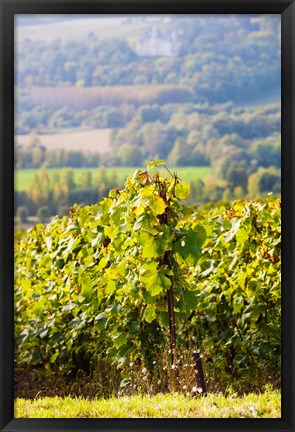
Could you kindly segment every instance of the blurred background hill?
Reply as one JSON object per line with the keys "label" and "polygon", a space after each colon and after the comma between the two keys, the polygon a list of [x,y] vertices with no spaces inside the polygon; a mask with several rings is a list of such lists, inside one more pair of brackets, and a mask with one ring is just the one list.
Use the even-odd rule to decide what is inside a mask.
{"label": "blurred background hill", "polygon": [[[269,193],[280,194],[281,114],[280,15],[145,15],[98,16],[58,15],[19,15],[16,20],[15,73],[15,106],[16,118],[15,127],[16,209],[25,207],[29,216],[36,215],[40,207],[47,207],[47,214],[61,213],[79,197],[83,196],[83,203],[100,198],[112,187],[123,186],[117,168],[143,167],[146,159],[163,159],[180,173],[188,167],[192,204],[200,204],[244,197],[258,197]],[[75,170],[84,168],[84,174],[79,177]]]}

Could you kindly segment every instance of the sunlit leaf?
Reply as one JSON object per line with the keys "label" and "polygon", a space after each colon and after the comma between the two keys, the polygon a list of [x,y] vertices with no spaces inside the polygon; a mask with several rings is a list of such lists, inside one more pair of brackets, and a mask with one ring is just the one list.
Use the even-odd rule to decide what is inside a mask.
{"label": "sunlit leaf", "polygon": [[147,170],[152,170],[157,167],[165,164],[164,160],[151,161],[147,160],[149,161],[146,161]]}
{"label": "sunlit leaf", "polygon": [[140,276],[140,280],[145,286],[152,296],[155,296],[169,289],[171,285],[171,281],[165,274],[163,269],[159,270],[157,269],[158,263],[156,262],[151,262],[150,264],[146,264],[142,267],[142,271]]}
{"label": "sunlit leaf", "polygon": [[156,318],[157,314],[156,306],[154,305],[148,305],[145,310],[143,316],[145,320],[149,323],[150,323]]}

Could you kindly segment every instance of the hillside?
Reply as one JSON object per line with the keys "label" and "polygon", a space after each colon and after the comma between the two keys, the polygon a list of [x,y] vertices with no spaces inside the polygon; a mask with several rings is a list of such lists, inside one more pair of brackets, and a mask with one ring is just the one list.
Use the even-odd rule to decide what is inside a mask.
{"label": "hillside", "polygon": [[[167,18],[123,20],[119,18],[102,18],[52,23],[51,29],[59,25],[69,37],[72,28],[79,35],[79,25],[91,24],[97,28],[93,32],[90,25],[87,38],[68,39],[61,33],[59,39],[47,40],[42,35],[42,31],[36,32],[35,26],[31,26],[35,33],[40,35],[38,41],[30,39],[29,26],[19,26],[16,50],[18,68],[17,83],[22,88],[34,86],[50,87],[77,86],[81,87],[164,84],[169,85],[183,85],[195,92],[196,101],[206,101],[210,103],[225,102],[229,100],[240,101],[245,97],[255,97],[274,88],[280,88],[280,33],[279,20],[275,17],[242,17],[233,15],[228,18],[215,16],[207,17],[183,17],[177,16]],[[180,45],[178,54],[169,56],[161,55],[141,55],[137,46],[142,37],[148,38],[151,29],[159,35],[163,44],[168,42],[168,34],[175,34]],[[123,34],[118,35],[115,30],[122,27],[125,32],[133,32],[133,41]],[[99,34],[99,30],[106,26],[109,30],[109,34]],[[47,21],[43,26],[44,30],[50,26]],[[119,20],[120,25],[114,24]]]}
{"label": "hillside", "polygon": [[[281,106],[280,99],[281,77],[280,16],[248,15],[176,16],[126,16],[122,17],[94,16],[81,19],[76,16],[58,17],[59,22],[38,16],[35,24],[32,16],[24,18],[16,33],[16,136],[27,136],[28,145],[16,145],[16,169],[110,167],[140,167],[149,159],[166,159],[170,166],[210,167],[212,174],[192,183],[192,198],[197,204],[239,198],[264,196],[268,193],[280,195],[281,159]],[[77,185],[69,181],[51,196],[45,186],[37,185],[30,192],[30,196],[18,195],[19,206],[29,208],[29,215],[35,216],[39,208],[63,195],[62,209],[72,203],[68,198]],[[87,202],[103,190],[109,190],[104,181],[99,185],[84,179],[83,184],[88,190],[83,189]],[[93,130],[109,130],[108,141],[97,143]],[[62,131],[80,131],[81,146],[72,135],[58,135]],[[59,37],[48,38],[50,27]],[[45,143],[53,133],[51,150]],[[59,211],[55,205],[50,205],[49,213]],[[75,190],[72,195],[81,197],[81,191]],[[97,149],[90,157],[87,151]],[[88,34],[84,33],[89,23]]]}

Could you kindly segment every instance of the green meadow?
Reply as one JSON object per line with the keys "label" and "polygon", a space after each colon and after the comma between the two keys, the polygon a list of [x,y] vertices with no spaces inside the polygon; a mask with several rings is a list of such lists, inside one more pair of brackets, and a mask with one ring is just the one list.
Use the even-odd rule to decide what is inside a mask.
{"label": "green meadow", "polygon": [[[170,173],[176,172],[181,179],[189,182],[198,179],[202,179],[213,169],[210,167],[169,167]],[[20,169],[15,171],[15,190],[23,191],[27,190],[29,186],[34,180],[34,176],[40,169]],[[111,168],[106,168],[107,176],[112,172],[116,174],[118,181],[118,187],[122,187],[125,181],[128,176],[132,176],[136,168],[134,167],[109,167]],[[79,178],[82,172],[86,171],[90,171],[94,178],[99,168],[71,168],[74,172],[74,178],[76,183],[79,183]],[[47,170],[49,174],[60,171],[64,170],[66,168],[61,168],[57,169],[55,168],[53,169],[49,169]],[[164,170],[162,175],[169,176],[169,172],[164,173]],[[144,170],[144,167],[138,167],[139,169]]]}
{"label": "green meadow", "polygon": [[281,396],[279,391],[268,390],[263,394],[250,394],[239,397],[233,393],[227,396],[209,394],[205,397],[195,397],[176,394],[149,396],[139,396],[90,400],[82,398],[60,397],[37,397],[33,400],[17,399],[15,403],[15,416],[23,418],[143,418],[281,418]]}

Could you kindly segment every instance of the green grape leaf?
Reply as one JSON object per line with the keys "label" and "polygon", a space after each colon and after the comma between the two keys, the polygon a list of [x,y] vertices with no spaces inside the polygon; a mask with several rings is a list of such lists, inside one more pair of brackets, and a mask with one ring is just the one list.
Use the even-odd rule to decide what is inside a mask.
{"label": "green grape leaf", "polygon": [[156,216],[164,213],[166,208],[166,204],[164,200],[159,196],[155,194],[154,184],[146,187],[140,191],[140,195],[133,203],[134,213],[137,217],[144,213],[148,210],[153,212]]}
{"label": "green grape leaf", "polygon": [[78,316],[72,320],[68,323],[68,327],[73,330],[76,329],[78,329],[81,325],[82,322],[80,317]]}
{"label": "green grape leaf", "polygon": [[59,350],[56,349],[54,354],[50,357],[50,363],[55,363],[60,353],[59,354]]}
{"label": "green grape leaf", "polygon": [[245,286],[246,280],[248,276],[247,272],[243,272],[241,270],[238,274],[237,279],[237,281],[241,288],[244,288]]}
{"label": "green grape leaf", "polygon": [[130,324],[129,328],[131,333],[136,333],[140,331],[140,326],[138,322],[134,321]]}
{"label": "green grape leaf", "polygon": [[122,345],[118,351],[118,355],[120,355],[122,359],[122,357],[127,357],[130,352],[132,351],[133,345],[130,341]]}
{"label": "green grape leaf", "polygon": [[236,239],[238,243],[246,243],[244,242],[248,240],[249,235],[247,231],[244,227],[241,227],[236,233]]}
{"label": "green grape leaf", "polygon": [[185,182],[180,182],[182,183],[177,183],[175,186],[175,197],[183,200],[187,199],[190,193],[190,187],[189,183]]}
{"label": "green grape leaf", "polygon": [[148,305],[145,310],[143,316],[146,322],[151,323],[156,317],[157,316],[156,311],[156,306],[154,305]]}
{"label": "green grape leaf", "polygon": [[21,281],[21,285],[24,291],[24,292],[28,290],[31,286],[31,280],[29,279],[24,279]]}
{"label": "green grape leaf", "polygon": [[198,303],[198,299],[197,294],[195,290],[193,291],[185,290],[182,294],[181,299],[181,303],[183,303],[183,308],[187,315],[191,313],[194,310]]}
{"label": "green grape leaf", "polygon": [[107,319],[107,314],[106,316],[105,312],[102,312],[100,313],[95,317],[94,322],[96,323],[98,321],[105,319]]}
{"label": "green grape leaf", "polygon": [[106,312],[111,314],[111,316],[115,316],[119,313],[121,309],[121,305],[119,304],[113,304],[109,306],[106,310]]}
{"label": "green grape leaf", "polygon": [[159,225],[159,221],[158,220],[155,216],[154,214],[142,213],[137,219],[133,227],[133,231],[141,230],[145,231],[153,235],[159,234],[157,233],[160,232],[156,229],[155,225]]}
{"label": "green grape leaf", "polygon": [[124,345],[126,343],[127,339],[127,333],[120,333],[113,336],[113,344],[117,349]]}
{"label": "green grape leaf", "polygon": [[80,242],[80,238],[79,237],[75,238],[76,237],[70,237],[70,239],[67,245],[67,247],[64,252],[62,256],[62,258],[68,259],[67,258],[68,256]]}
{"label": "green grape leaf", "polygon": [[169,325],[169,317],[168,312],[160,312],[159,315],[159,322],[162,327],[168,327]]}
{"label": "green grape leaf", "polygon": [[233,310],[234,314],[240,313],[244,306],[244,299],[241,295],[237,294],[236,293],[233,297]]}
{"label": "green grape leaf", "polygon": [[94,322],[95,327],[99,330],[105,329],[106,328],[107,320],[108,320],[107,315],[103,312],[102,312],[95,317]]}
{"label": "green grape leaf", "polygon": [[185,236],[175,242],[173,249],[175,253],[175,257],[178,264],[185,264],[188,266],[195,266],[201,254],[200,245],[200,240],[197,234],[190,228],[187,232]]}
{"label": "green grape leaf", "polygon": [[95,238],[91,241],[91,245],[92,247],[96,247],[101,244],[104,238],[104,236],[102,232],[99,232]]}
{"label": "green grape leaf", "polygon": [[165,274],[163,269],[157,270],[158,262],[151,262],[142,266],[140,276],[140,280],[145,286],[152,296],[155,296],[169,289],[171,285],[171,281]]}
{"label": "green grape leaf", "polygon": [[97,269],[99,271],[103,269],[107,266],[108,262],[107,258],[106,257],[102,257],[98,264]]}
{"label": "green grape leaf", "polygon": [[110,295],[114,293],[116,290],[116,282],[117,281],[109,279],[111,280],[108,280],[107,284],[105,288],[105,293],[106,295]]}
{"label": "green grape leaf", "polygon": [[214,270],[215,262],[214,260],[210,259],[211,260],[206,260],[201,263],[202,270],[203,269],[204,269],[200,274],[200,276],[205,277],[207,277]]}
{"label": "green grape leaf", "polygon": [[207,235],[206,231],[203,225],[197,225],[193,227],[193,231],[197,234],[199,243],[198,243],[200,247],[205,241],[207,236]]}
{"label": "green grape leaf", "polygon": [[127,262],[126,258],[123,258],[120,263],[116,266],[116,270],[119,276],[120,275],[124,277],[125,277],[126,273]]}
{"label": "green grape leaf", "polygon": [[152,170],[157,167],[165,164],[164,160],[151,161],[147,160],[146,163],[147,170]]}
{"label": "green grape leaf", "polygon": [[84,258],[84,263],[85,267],[87,267],[91,265],[92,263],[93,265],[93,256],[91,255],[87,256]]}
{"label": "green grape leaf", "polygon": [[92,285],[93,281],[91,280],[90,276],[84,273],[80,276],[79,280],[80,284],[82,287],[82,295],[87,299],[89,299],[92,293]]}
{"label": "green grape leaf", "polygon": [[149,259],[156,258],[161,256],[165,253],[166,249],[167,242],[165,242],[165,238],[162,236],[156,236],[156,237],[142,230],[139,234],[139,241],[142,246],[143,244],[142,255],[143,257]]}
{"label": "green grape leaf", "polygon": [[230,242],[234,237],[238,231],[240,227],[242,220],[238,218],[232,221],[232,227],[229,231],[224,237],[226,242]]}

